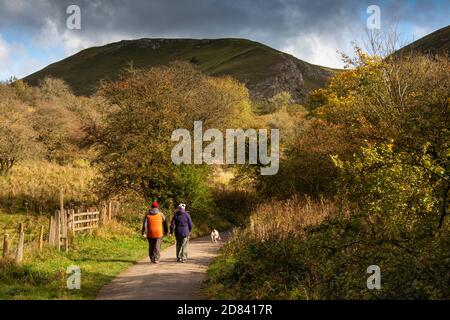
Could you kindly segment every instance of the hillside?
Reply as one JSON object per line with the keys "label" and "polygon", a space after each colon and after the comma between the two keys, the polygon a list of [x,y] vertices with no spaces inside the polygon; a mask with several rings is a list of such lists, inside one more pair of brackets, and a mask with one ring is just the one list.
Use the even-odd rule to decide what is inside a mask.
{"label": "hillside", "polygon": [[417,40],[397,51],[397,54],[407,52],[412,50],[417,52],[424,53],[428,53],[435,54],[445,52],[449,52],[450,48],[450,25],[449,25],[421,38],[422,39]]}
{"label": "hillside", "polygon": [[126,40],[99,47],[91,47],[61,61],[55,63],[23,79],[34,86],[42,79],[49,76],[64,79],[73,89],[77,95],[88,95],[94,92],[96,86],[101,79],[114,80],[122,68],[132,61],[135,68],[145,68],[166,64],[176,60],[189,61],[195,64],[204,72],[212,76],[230,75],[245,83],[254,97],[270,97],[281,91],[289,91],[297,101],[303,101],[307,93],[314,88],[323,87],[334,70],[310,64],[260,43],[242,39],[218,39],[214,40],[176,39],[142,39],[138,40]]}

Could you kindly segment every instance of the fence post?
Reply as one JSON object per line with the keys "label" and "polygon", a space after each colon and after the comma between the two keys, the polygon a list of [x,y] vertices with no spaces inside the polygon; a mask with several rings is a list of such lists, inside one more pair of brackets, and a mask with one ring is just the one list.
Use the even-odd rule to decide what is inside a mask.
{"label": "fence post", "polygon": [[9,235],[7,234],[4,235],[3,246],[3,258],[6,259],[8,257],[9,253]]}
{"label": "fence post", "polygon": [[40,230],[39,245],[39,251],[42,251],[43,247],[44,239],[44,226],[41,226]]}
{"label": "fence post", "polygon": [[107,207],[105,203],[103,206],[103,224],[106,224],[107,220]]}
{"label": "fence post", "polygon": [[63,242],[64,247],[64,251],[67,252],[68,250],[68,242],[67,231],[68,227],[67,222],[67,216],[68,210],[63,210],[61,214],[61,233],[62,233],[61,237]]}
{"label": "fence post", "polygon": [[112,219],[112,204],[110,200],[108,203],[108,213],[109,221],[113,220]]}
{"label": "fence post", "polygon": [[56,216],[55,221],[55,245],[57,248],[59,252],[60,250],[61,241],[60,243],[61,222],[61,211],[57,210],[55,213]]}
{"label": "fence post", "polygon": [[71,209],[69,215],[69,220],[70,228],[72,231],[73,232],[75,228],[75,224],[74,222],[75,216],[74,218],[75,210],[73,209]]}
{"label": "fence post", "polygon": [[99,204],[99,214],[98,218],[99,218],[98,224],[101,225],[103,225],[103,208],[102,204]]}
{"label": "fence post", "polygon": [[49,225],[49,244],[50,246],[54,246],[55,230],[55,226],[54,217],[52,216],[50,216]]}
{"label": "fence post", "polygon": [[22,261],[23,257],[23,253],[24,237],[23,225],[24,224],[20,223],[19,228],[19,238],[17,250],[15,259],[16,263],[20,263]]}
{"label": "fence post", "polygon": [[57,226],[57,233],[56,231],[57,239],[57,248],[59,252],[61,248],[61,232],[63,231],[64,217],[64,192],[62,187],[60,190],[60,209],[58,213]]}
{"label": "fence post", "polygon": [[[76,220],[74,216],[74,235],[76,231],[76,226],[75,222]],[[81,212],[79,208],[77,210],[77,214],[79,214]],[[79,220],[79,215],[77,219]]]}
{"label": "fence post", "polygon": [[118,207],[116,199],[113,204],[113,216],[114,216],[116,217],[118,213]]}

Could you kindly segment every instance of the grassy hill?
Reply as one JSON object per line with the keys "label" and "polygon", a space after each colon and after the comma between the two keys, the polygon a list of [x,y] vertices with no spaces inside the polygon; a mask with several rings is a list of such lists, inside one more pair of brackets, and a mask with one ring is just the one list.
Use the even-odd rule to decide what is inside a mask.
{"label": "grassy hill", "polygon": [[189,61],[195,64],[204,72],[212,76],[230,75],[245,83],[253,96],[270,97],[281,91],[289,91],[297,101],[303,101],[307,93],[312,89],[323,86],[334,70],[307,63],[285,53],[276,50],[263,44],[243,39],[228,39],[202,40],[190,39],[152,39],[126,40],[99,47],[92,47],[51,65],[25,78],[28,83],[35,85],[42,79],[48,76],[64,79],[78,95],[88,95],[93,93],[100,79],[114,80],[122,68],[132,61],[135,68],[145,68],[166,64],[176,60]]}
{"label": "grassy hill", "polygon": [[417,52],[424,53],[428,53],[435,54],[450,51],[450,25],[440,29],[412,43],[397,51],[397,54],[407,52],[412,50]]}

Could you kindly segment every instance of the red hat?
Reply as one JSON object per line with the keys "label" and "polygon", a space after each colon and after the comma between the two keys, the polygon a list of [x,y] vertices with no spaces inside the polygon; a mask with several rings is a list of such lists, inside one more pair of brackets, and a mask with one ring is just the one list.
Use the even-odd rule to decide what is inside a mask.
{"label": "red hat", "polygon": [[152,206],[152,208],[158,208],[159,205],[158,205],[157,201],[153,201]]}

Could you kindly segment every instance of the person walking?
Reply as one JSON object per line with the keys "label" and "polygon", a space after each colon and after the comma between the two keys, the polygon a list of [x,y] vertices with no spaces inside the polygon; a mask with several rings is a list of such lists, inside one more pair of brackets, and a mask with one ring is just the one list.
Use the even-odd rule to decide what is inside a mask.
{"label": "person walking", "polygon": [[171,222],[170,229],[170,235],[174,235],[172,234],[175,233],[176,241],[176,253],[177,261],[184,263],[187,261],[188,255],[188,248],[189,236],[192,230],[193,226],[192,220],[190,216],[188,211],[186,211],[186,204],[180,204]]}
{"label": "person walking", "polygon": [[142,229],[142,233],[143,237],[147,239],[149,243],[149,255],[151,262],[155,264],[159,263],[162,240],[163,236],[168,233],[168,226],[167,221],[165,216],[159,209],[158,203],[155,200],[152,204],[152,209],[147,212],[144,218]]}

